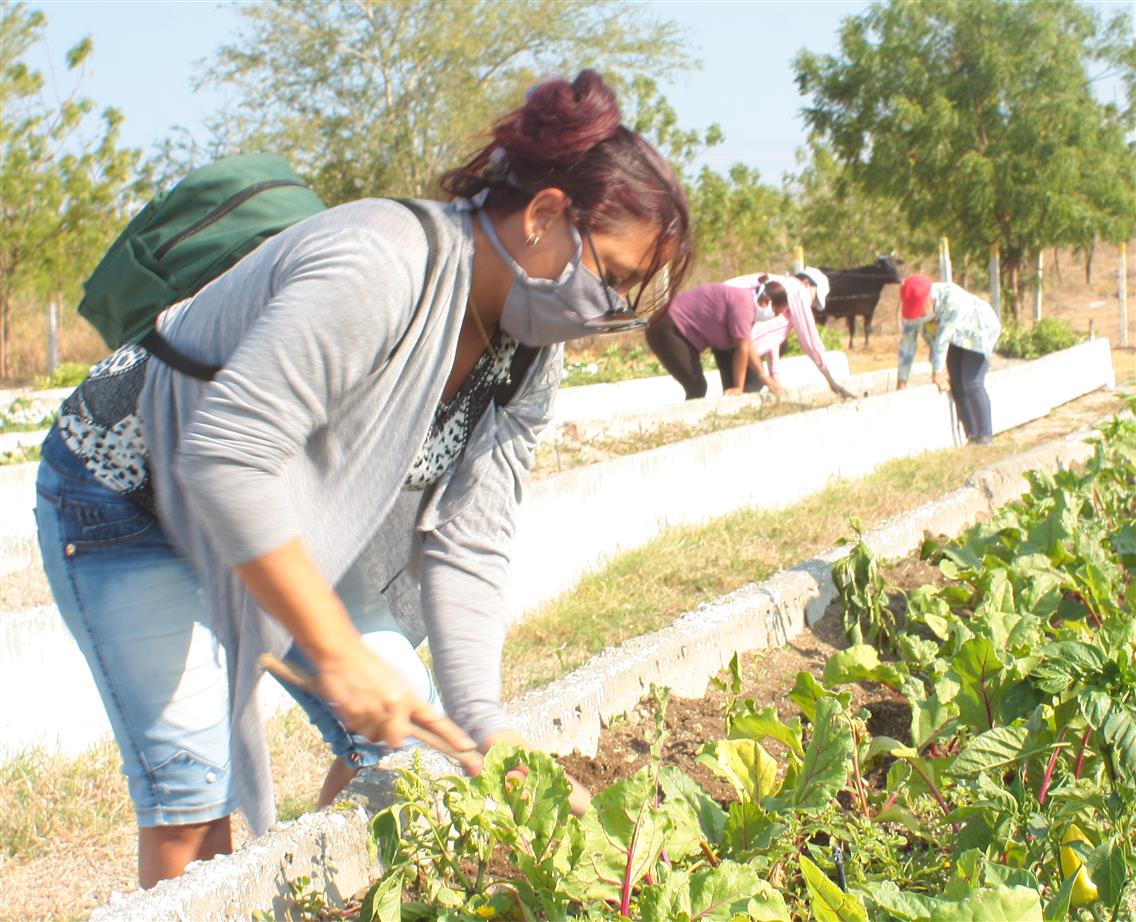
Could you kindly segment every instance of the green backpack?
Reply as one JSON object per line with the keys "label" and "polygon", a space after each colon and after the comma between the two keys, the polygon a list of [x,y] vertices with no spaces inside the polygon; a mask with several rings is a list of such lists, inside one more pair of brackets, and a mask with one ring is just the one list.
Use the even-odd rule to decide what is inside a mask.
{"label": "green backpack", "polygon": [[263,153],[227,157],[192,171],[171,189],[158,194],[134,217],[105,254],[84,285],[84,296],[78,309],[112,348],[141,341],[158,359],[196,377],[211,377],[215,370],[179,354],[153,329],[156,318],[166,307],[191,296],[228,269],[270,237],[294,223],[324,210],[324,203],[301,180],[282,157]]}

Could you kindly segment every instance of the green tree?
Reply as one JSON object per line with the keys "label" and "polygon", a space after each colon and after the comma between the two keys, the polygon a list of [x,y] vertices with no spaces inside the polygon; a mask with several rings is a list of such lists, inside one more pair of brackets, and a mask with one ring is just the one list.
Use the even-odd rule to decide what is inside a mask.
{"label": "green tree", "polygon": [[836,158],[829,147],[813,139],[806,148],[797,151],[798,172],[789,178],[788,187],[791,204],[792,242],[803,246],[806,262],[811,264],[847,267],[869,263],[881,254],[894,253],[907,259],[933,250],[935,243],[933,235],[917,235],[908,225],[899,202],[888,196],[864,190],[853,180],[845,166]]}
{"label": "green tree", "polygon": [[458,3],[435,0],[320,0],[309,2],[243,4],[238,8],[244,24],[236,41],[220,49],[202,83],[232,88],[238,103],[213,122],[213,133],[229,151],[267,147],[287,154],[329,204],[374,194],[427,194],[440,172],[470,152],[471,135],[484,130],[494,116],[521,102],[523,91],[546,73],[571,74],[583,67],[596,66],[617,83],[689,65],[675,24],[653,20],[639,4],[593,0],[470,0]]}
{"label": "green tree", "polygon": [[73,295],[122,224],[122,212],[138,191],[139,151],[118,148],[122,115],[111,107],[102,111],[93,137],[86,134],[94,103],[78,95],[84,65],[93,50],[89,39],[83,39],[66,53],[66,67],[77,75],[69,96],[61,101],[47,100],[43,75],[27,66],[23,56],[40,39],[46,20],[43,14],[18,4],[4,4],[0,18],[0,61],[4,62],[0,87],[0,148],[4,168],[0,172],[0,378],[11,377],[11,338],[14,306],[61,294]]}
{"label": "green tree", "polygon": [[762,183],[759,170],[736,162],[724,175],[704,167],[690,191],[692,208],[699,247],[698,278],[703,281],[720,281],[736,275],[760,271],[783,271],[790,266],[793,242],[789,222],[789,199],[782,191]]}
{"label": "green tree", "polygon": [[1129,88],[1134,74],[1131,25],[1121,13],[1106,25],[1093,10],[1068,2],[997,0],[974,4],[944,0],[895,0],[843,21],[837,55],[801,52],[794,63],[799,90],[813,99],[804,116],[815,136],[825,142],[861,189],[897,202],[909,225],[931,235],[947,234],[957,255],[981,265],[991,244],[999,245],[1016,310],[1023,263],[1044,246],[1084,243],[1095,233],[1123,240],[1136,228],[1136,159],[1125,137],[1133,126],[1133,108],[1102,104],[1093,96],[1089,68],[1100,62],[1115,68]]}

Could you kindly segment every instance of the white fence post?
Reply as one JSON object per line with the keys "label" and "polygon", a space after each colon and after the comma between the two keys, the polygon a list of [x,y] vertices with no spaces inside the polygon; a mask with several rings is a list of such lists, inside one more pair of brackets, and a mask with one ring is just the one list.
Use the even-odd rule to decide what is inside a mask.
{"label": "white fence post", "polygon": [[1127,347],[1128,343],[1127,294],[1127,271],[1126,264],[1127,240],[1120,242],[1118,266],[1118,290],[1120,321],[1120,330],[1119,343],[1120,347]]}
{"label": "white fence post", "polygon": [[59,330],[60,310],[58,302],[53,300],[47,305],[47,375],[53,375],[59,363]]}
{"label": "white fence post", "polygon": [[1042,320],[1043,278],[1043,252],[1039,249],[1037,256],[1036,273],[1036,285],[1034,317],[1035,322]]}
{"label": "white fence post", "polygon": [[944,236],[940,238],[940,275],[943,281],[948,284],[952,282],[951,262],[948,237]]}
{"label": "white fence post", "polygon": [[989,273],[990,301],[996,315],[1001,317],[1001,311],[1000,290],[1001,286],[1000,277],[1000,252],[997,244],[992,244],[990,248]]}

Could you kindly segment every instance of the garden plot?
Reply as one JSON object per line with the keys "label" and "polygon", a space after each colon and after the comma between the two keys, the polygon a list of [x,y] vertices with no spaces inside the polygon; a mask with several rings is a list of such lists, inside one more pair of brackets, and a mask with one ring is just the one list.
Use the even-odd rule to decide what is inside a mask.
{"label": "garden plot", "polygon": [[[781,625],[780,641],[802,627],[806,602],[817,599],[816,566],[809,565],[686,616],[681,631],[659,632],[664,643],[655,644],[655,659],[637,672],[627,649],[604,656],[551,691],[522,699],[514,704],[517,715],[532,724],[533,737],[543,745],[557,748],[554,736],[558,731],[569,749],[580,737],[570,725],[573,715],[596,719],[596,712],[609,717],[634,707],[651,679],[678,686],[694,684],[717,671],[733,650],[754,646],[751,629],[742,627],[771,613],[770,622]],[[883,554],[903,553],[918,545],[925,528],[952,531],[991,501],[1000,502],[1020,489],[1010,476],[1017,465],[1003,465],[1000,471],[980,479],[983,486],[970,488],[868,536],[870,544]],[[119,899],[112,908],[96,914],[94,919],[145,919],[191,917],[219,904],[209,902],[215,871],[231,881],[247,857],[239,854],[218,863],[194,867],[184,880],[162,885],[151,894]],[[273,891],[283,903],[289,898],[288,876],[309,875],[320,890],[328,874],[335,875],[337,834],[329,827],[318,832],[324,845],[324,858],[299,868],[285,861],[283,850],[276,860],[276,877],[247,882],[259,892]],[[1026,464],[1051,467],[1084,458],[1084,446],[1075,439],[1033,454]],[[706,659],[699,659],[697,632],[720,628],[727,641],[719,645],[714,666],[705,669]],[[586,689],[614,682],[627,672],[623,703],[616,701],[598,708]],[[271,905],[271,899],[254,896],[253,900],[230,905],[241,914]],[[349,892],[362,881],[338,878],[339,893]],[[388,796],[390,784],[379,775],[381,792]],[[264,867],[264,850],[253,855],[258,867]],[[364,823],[362,814],[352,814],[351,823]],[[639,661],[650,659],[650,652],[640,650]],[[342,824],[346,814],[336,814],[333,823]],[[317,832],[307,826],[302,831],[309,837]],[[356,795],[366,796],[356,784]]]}
{"label": "garden plot", "polygon": [[672,919],[676,918],[937,920],[1015,918],[1118,918],[1136,908],[1136,634],[1128,594],[1136,565],[1136,423],[1112,422],[1082,473],[1034,474],[1027,496],[953,542],[927,542],[920,557],[938,564],[937,572],[915,558],[900,566],[909,592],[893,583],[861,540],[833,568],[841,601],[826,627],[841,623],[843,636],[803,643],[816,660],[798,656],[794,681],[758,662],[733,660],[708,697],[673,708],[668,691],[656,688],[635,709],[649,718],[604,732],[596,758],[563,760],[590,782],[606,781],[584,818],[568,815],[566,779],[548,757],[505,750],[491,754],[481,777],[436,783],[409,771],[396,787],[402,801],[377,816],[372,826],[386,873],[364,900],[365,910],[393,917],[401,906],[419,919],[544,917]]}

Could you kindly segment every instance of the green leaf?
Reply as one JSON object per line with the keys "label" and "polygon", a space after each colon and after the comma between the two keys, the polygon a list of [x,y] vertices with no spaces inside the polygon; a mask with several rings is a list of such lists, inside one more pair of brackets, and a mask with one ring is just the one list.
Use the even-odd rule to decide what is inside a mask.
{"label": "green leaf", "polygon": [[907,671],[903,664],[896,665],[881,662],[876,648],[869,645],[857,645],[838,652],[829,657],[824,669],[823,682],[827,687],[864,681],[878,682],[898,689],[907,677]]}
{"label": "green leaf", "polygon": [[660,774],[660,785],[667,803],[681,803],[686,805],[697,818],[702,835],[710,844],[716,845],[722,841],[726,820],[726,811],[692,779],[676,766],[663,765]]}
{"label": "green leaf", "polygon": [[768,809],[775,811],[791,808],[808,812],[822,809],[830,803],[847,779],[854,745],[851,729],[845,717],[845,705],[834,696],[828,695],[817,700],[812,736],[807,747],[802,765],[792,789],[778,797],[766,798],[764,802]]}
{"label": "green leaf", "polygon": [[509,810],[518,832],[527,842],[537,861],[556,843],[570,811],[568,799],[570,789],[562,767],[548,754],[507,745],[494,745],[485,758],[481,774],[474,779],[472,786]]}
{"label": "green leaf", "polygon": [[759,741],[767,737],[779,741],[798,757],[803,757],[804,751],[802,740],[803,736],[799,717],[793,717],[787,724],[781,721],[775,708],[770,706],[755,710],[752,700],[739,708],[730,716],[728,737],[732,739],[754,739]]}
{"label": "green leaf", "polygon": [[706,766],[718,777],[732,785],[740,798],[760,803],[764,797],[776,794],[779,787],[777,776],[777,763],[757,741],[750,739],[717,741],[704,744],[697,758],[698,762]]}
{"label": "green leaf", "polygon": [[574,883],[573,894],[582,898],[617,899],[625,876],[629,875],[632,884],[640,880],[656,862],[673,827],[670,815],[666,811],[653,808],[655,785],[653,766],[647,765],[630,778],[615,783],[592,797],[592,807],[579,821],[584,839],[583,846],[573,871]]}
{"label": "green leaf", "polygon": [[1116,791],[1127,799],[1132,797],[1131,785],[1136,782],[1136,709],[1113,699],[1104,692],[1094,690],[1087,693],[1080,700],[1081,710],[1088,723],[1096,729],[1103,740],[1114,772],[1122,778],[1128,779],[1129,789]]}
{"label": "green leaf", "polygon": [[1005,690],[1004,663],[991,641],[983,637],[975,637],[963,644],[957,655],[951,659],[952,673],[959,683],[959,690],[955,698],[961,720],[971,727],[977,729],[988,729],[994,726],[1000,701]]}
{"label": "green leaf", "polygon": [[379,880],[369,889],[360,906],[359,917],[362,922],[387,922],[400,919],[403,885],[403,874],[399,872],[387,876]]}
{"label": "green leaf", "polygon": [[696,873],[690,878],[690,902],[693,918],[727,922],[739,916],[761,922],[790,922],[789,912],[781,895],[753,869],[726,859],[718,867]]}
{"label": "green leaf", "polygon": [[[954,720],[958,712],[957,706],[951,701],[943,701],[937,692],[923,700],[909,699],[912,715],[910,727],[913,741],[917,747],[921,747],[938,736],[943,729]],[[950,694],[954,695],[956,690],[952,687]]]}
{"label": "green leaf", "polygon": [[1040,895],[1036,890],[1017,886],[980,890],[957,902],[938,904],[931,913],[927,922],[1043,922],[1043,916]]}
{"label": "green leaf", "polygon": [[863,904],[855,895],[843,892],[806,855],[800,855],[800,863],[808,891],[810,906],[816,922],[867,922],[867,913]]}
{"label": "green leaf", "polygon": [[762,805],[747,801],[736,801],[729,805],[726,823],[723,835],[726,853],[740,857],[767,849],[774,838],[784,832],[787,827],[784,823],[774,822]]}
{"label": "green leaf", "polygon": [[983,771],[994,773],[1017,762],[1035,752],[1044,751],[1049,747],[1027,747],[1030,731],[1025,727],[999,727],[985,732],[973,738],[951,763],[949,771],[957,775],[970,775]]}
{"label": "green leaf", "polygon": [[1090,852],[1085,859],[1085,866],[1092,881],[1098,889],[1101,899],[1106,906],[1115,907],[1123,896],[1128,877],[1125,859],[1125,849],[1115,835]]}
{"label": "green leaf", "polygon": [[1065,922],[1069,917],[1070,905],[1073,889],[1077,879],[1077,875],[1070,875],[1050,901],[1043,908],[1043,919],[1047,922]]}
{"label": "green leaf", "polygon": [[1075,684],[1099,676],[1105,669],[1108,659],[1104,651],[1094,644],[1076,640],[1068,640],[1045,645],[1036,650],[1039,660],[1030,671],[1030,675],[1044,691],[1060,695],[1070,690]]}
{"label": "green leaf", "polygon": [[790,699],[797,704],[806,718],[811,722],[815,722],[817,700],[825,696],[834,695],[843,707],[848,707],[851,701],[851,692],[834,693],[823,686],[807,671],[799,671],[793,688],[789,694]]}
{"label": "green leaf", "polygon": [[941,901],[925,895],[902,892],[893,881],[869,881],[864,887],[877,908],[884,911],[902,922],[927,922],[934,907],[939,905]]}
{"label": "green leaf", "polygon": [[660,881],[643,887],[638,896],[639,922],[672,922],[691,919],[692,915],[690,893],[690,874],[684,869],[678,869]]}

